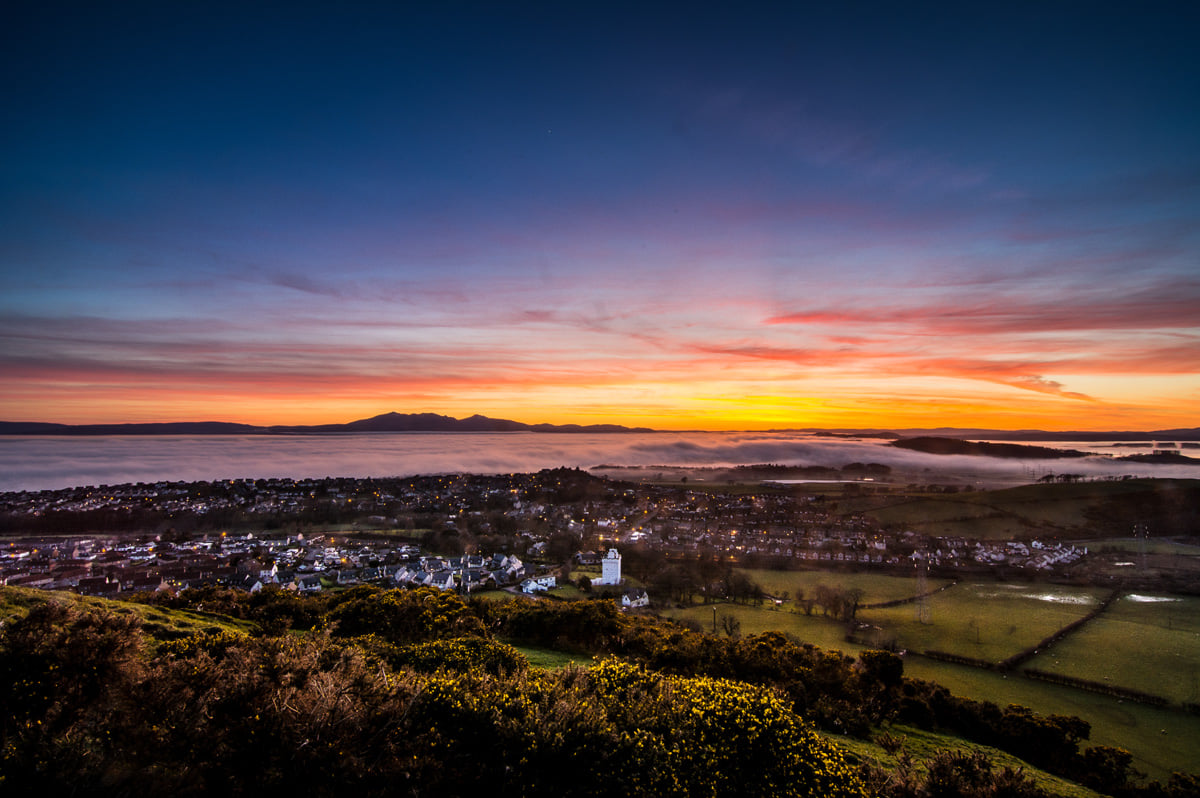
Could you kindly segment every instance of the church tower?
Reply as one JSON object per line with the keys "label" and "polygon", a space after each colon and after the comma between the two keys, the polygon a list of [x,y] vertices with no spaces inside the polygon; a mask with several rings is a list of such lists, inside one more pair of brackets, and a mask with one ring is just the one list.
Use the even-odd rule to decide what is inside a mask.
{"label": "church tower", "polygon": [[621,556],[616,548],[609,548],[602,562],[602,573],[601,584],[608,585],[619,585],[621,582]]}

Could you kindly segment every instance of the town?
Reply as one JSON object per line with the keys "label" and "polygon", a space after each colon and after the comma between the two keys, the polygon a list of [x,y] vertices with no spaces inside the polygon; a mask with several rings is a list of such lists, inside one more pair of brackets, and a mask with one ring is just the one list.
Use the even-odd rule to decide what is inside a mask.
{"label": "town", "polygon": [[[110,485],[0,494],[0,584],[106,596],[216,584],[256,590],[271,584],[305,593],[362,583],[396,586],[429,585],[465,593],[489,588],[538,593],[569,579],[588,588],[620,587],[623,580],[587,575],[603,564],[605,551],[626,553],[627,571],[653,594],[666,592],[647,563],[689,559],[778,569],[823,568],[911,573],[918,567],[945,573],[986,572],[997,567],[1040,575],[1060,574],[1086,557],[1087,549],[1064,542],[1032,540],[993,541],[919,535],[907,529],[887,529],[866,516],[842,513],[822,496],[766,485],[758,493],[617,481],[570,468],[501,476],[451,475],[379,479],[273,479]],[[644,605],[649,598],[642,589],[614,593],[627,604]]]}

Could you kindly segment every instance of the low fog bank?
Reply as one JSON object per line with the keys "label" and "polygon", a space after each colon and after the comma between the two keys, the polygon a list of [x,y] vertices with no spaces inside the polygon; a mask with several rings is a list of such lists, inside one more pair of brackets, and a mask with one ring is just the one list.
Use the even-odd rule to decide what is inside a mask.
{"label": "low fog bank", "polygon": [[771,463],[783,465],[841,467],[851,463],[881,463],[896,469],[895,481],[934,481],[944,477],[1010,484],[1033,481],[1048,473],[1104,477],[1127,475],[1173,478],[1200,478],[1200,468],[1115,462],[1103,457],[1054,460],[1014,460],[968,456],[939,456],[890,447],[878,441],[832,440],[799,433],[505,434],[428,434],[347,434],[312,436],[120,436],[91,438],[17,437],[0,439],[0,491],[38,490],[90,485],[245,478],[380,477],[459,472],[484,473],[526,472],[562,466],[588,469],[602,464],[622,466],[729,466]]}

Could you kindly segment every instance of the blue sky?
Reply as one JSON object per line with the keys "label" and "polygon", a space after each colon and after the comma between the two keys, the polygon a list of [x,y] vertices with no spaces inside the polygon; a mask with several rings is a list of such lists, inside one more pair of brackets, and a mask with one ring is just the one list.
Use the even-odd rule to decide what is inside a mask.
{"label": "blue sky", "polygon": [[63,421],[173,420],[336,421],[392,410],[490,414],[532,421],[613,421],[682,428],[955,424],[1071,428],[1193,426],[1200,381],[1200,69],[1192,40],[1199,14],[1192,3],[1100,4],[705,4],[352,4],[38,4],[19,6],[5,34],[0,226],[0,418]]}

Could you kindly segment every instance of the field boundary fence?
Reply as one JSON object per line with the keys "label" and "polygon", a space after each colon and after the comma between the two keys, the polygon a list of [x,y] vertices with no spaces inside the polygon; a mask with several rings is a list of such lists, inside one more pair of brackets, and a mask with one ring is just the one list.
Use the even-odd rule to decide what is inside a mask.
{"label": "field boundary fence", "polygon": [[1048,648],[1084,626],[1108,609],[1124,592],[1120,589],[1115,589],[1094,609],[1082,617],[1061,628],[1035,645],[1025,649],[997,664],[999,670],[1006,671],[1011,671],[1038,655]]}
{"label": "field boundary fence", "polygon": [[1085,690],[1118,698],[1125,699],[1156,706],[1168,706],[1171,702],[1167,698],[1131,688],[1125,688],[1114,685],[1033,669],[1025,669],[1021,673],[1028,678]]}
{"label": "field boundary fence", "polygon": [[959,580],[956,579],[951,582],[936,589],[912,596],[887,601],[863,604],[859,606],[858,610],[868,610],[881,609],[901,606],[914,603],[922,599],[930,597],[938,593],[942,592],[959,584]]}

